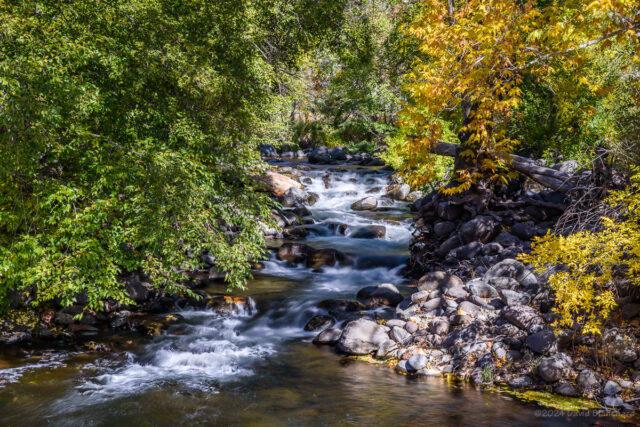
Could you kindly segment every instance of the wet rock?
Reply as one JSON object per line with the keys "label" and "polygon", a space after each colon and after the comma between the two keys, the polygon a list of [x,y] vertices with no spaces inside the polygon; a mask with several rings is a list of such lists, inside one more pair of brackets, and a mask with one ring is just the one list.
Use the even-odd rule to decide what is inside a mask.
{"label": "wet rock", "polygon": [[532,382],[531,378],[527,376],[520,376],[522,377],[517,377],[512,379],[508,382],[509,386],[516,388],[520,388],[527,387],[531,386]]}
{"label": "wet rock", "polygon": [[341,337],[342,333],[341,329],[326,329],[318,334],[313,341],[314,344],[325,345],[335,345]]}
{"label": "wet rock", "polygon": [[371,225],[364,227],[360,228],[350,235],[349,237],[353,238],[368,239],[380,239],[385,237],[386,233],[386,227],[381,225]]}
{"label": "wet rock", "polygon": [[508,306],[519,305],[526,305],[531,301],[531,297],[524,293],[506,289],[500,289],[499,291],[500,297],[504,304]]}
{"label": "wet rock", "polygon": [[389,339],[387,332],[387,328],[369,320],[363,319],[358,319],[347,324],[338,342],[338,348],[345,353],[359,355],[366,355],[378,350],[381,344]]}
{"label": "wet rock", "polygon": [[555,382],[569,375],[573,362],[570,356],[565,353],[557,353],[555,355],[543,358],[538,367],[538,374],[547,382]]}
{"label": "wet rock", "polygon": [[502,311],[502,315],[507,321],[520,328],[528,331],[532,326],[537,325],[542,323],[542,319],[537,311],[533,307],[521,305],[506,306]]}
{"label": "wet rock", "polygon": [[351,205],[351,209],[358,211],[368,210],[372,210],[376,208],[378,206],[378,202],[376,198],[371,196],[369,196],[357,201]]}
{"label": "wet rock", "polygon": [[336,250],[334,249],[318,249],[311,253],[307,258],[306,266],[311,269],[319,268],[325,266],[333,266],[339,261],[344,260],[344,255]]}
{"label": "wet rock", "polygon": [[421,191],[413,191],[406,196],[405,201],[410,202],[415,202],[423,197],[423,192]]}
{"label": "wet rock", "polygon": [[408,184],[402,184],[393,187],[388,191],[387,196],[394,200],[404,201],[412,190]]}
{"label": "wet rock", "polygon": [[604,406],[609,407],[615,408],[620,407],[624,405],[624,401],[619,397],[608,396],[603,399],[603,402]]}
{"label": "wet rock", "polygon": [[323,330],[329,328],[334,325],[335,321],[332,317],[324,315],[318,315],[310,319],[308,323],[305,325],[304,330],[307,331],[318,331]]}
{"label": "wet rock", "polygon": [[558,349],[558,341],[553,331],[542,331],[530,335],[526,340],[525,344],[533,351],[538,354],[547,355],[556,353]]}
{"label": "wet rock", "polygon": [[376,353],[376,357],[379,358],[384,358],[388,357],[399,349],[396,342],[390,339],[388,339],[382,343],[379,347]]}
{"label": "wet rock", "polygon": [[482,216],[480,215],[465,223],[460,228],[459,235],[463,243],[477,242],[486,243],[490,241],[495,237],[495,233],[498,229],[498,225],[490,216]]}
{"label": "wet rock", "polygon": [[288,190],[293,187],[296,188],[300,188],[303,186],[296,181],[288,177],[278,173],[270,171],[268,171],[262,176],[257,178],[263,189],[270,192],[275,195],[282,195]]}
{"label": "wet rock", "polygon": [[518,281],[522,286],[526,287],[533,286],[538,284],[538,280],[536,276],[520,262],[514,259],[506,259],[496,264],[489,269],[485,275],[485,279],[489,280],[490,279],[500,277],[505,277],[512,278]]}
{"label": "wet rock", "polygon": [[365,309],[365,307],[362,303],[358,301],[348,300],[340,300],[328,299],[320,302],[317,306],[324,309],[328,310],[331,314],[336,313],[352,313],[361,311]]}
{"label": "wet rock", "polygon": [[446,237],[450,235],[456,228],[456,223],[449,221],[440,221],[435,223],[433,228],[436,235],[440,238]]}
{"label": "wet rock", "polygon": [[561,382],[555,387],[554,392],[560,395],[570,397],[577,397],[580,395],[579,394],[575,387],[574,387],[570,384],[565,382]]}
{"label": "wet rock", "polygon": [[418,288],[420,291],[427,290],[434,290],[440,288],[445,288],[456,286],[465,286],[461,279],[454,275],[440,271],[428,273],[421,277],[418,282]]}
{"label": "wet rock", "polygon": [[383,305],[396,306],[404,299],[396,287],[392,284],[382,284],[375,286],[369,286],[362,289],[358,292],[357,297],[361,299],[369,300],[374,305]]}
{"label": "wet rock", "polygon": [[316,251],[310,246],[304,244],[292,243],[287,243],[278,248],[277,258],[282,261],[286,261],[296,263],[300,263],[305,261],[309,256]]}
{"label": "wet rock", "polygon": [[398,327],[393,327],[391,330],[390,335],[389,333],[390,338],[399,344],[404,345],[408,344],[411,340],[412,338],[411,334],[406,331],[405,329]]}

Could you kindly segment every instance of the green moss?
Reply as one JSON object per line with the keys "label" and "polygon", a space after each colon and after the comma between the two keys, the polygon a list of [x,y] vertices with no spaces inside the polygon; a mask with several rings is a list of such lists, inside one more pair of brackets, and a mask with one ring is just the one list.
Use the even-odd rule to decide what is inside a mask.
{"label": "green moss", "polygon": [[544,407],[556,409],[563,411],[577,411],[591,409],[600,409],[601,407],[595,401],[582,398],[567,397],[541,391],[537,391],[531,390],[522,392],[503,388],[499,390],[512,395],[523,401],[533,402]]}

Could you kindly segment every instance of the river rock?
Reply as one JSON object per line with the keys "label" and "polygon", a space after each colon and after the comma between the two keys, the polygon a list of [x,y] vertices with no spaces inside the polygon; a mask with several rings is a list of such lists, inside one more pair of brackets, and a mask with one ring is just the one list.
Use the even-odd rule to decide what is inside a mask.
{"label": "river rock", "polygon": [[398,327],[404,328],[406,321],[399,319],[390,319],[386,321],[386,326],[391,327],[389,328]]}
{"label": "river rock", "polygon": [[282,261],[286,261],[295,263],[299,263],[305,261],[309,256],[316,251],[310,246],[304,244],[294,243],[286,243],[278,249],[277,258]]}
{"label": "river rock", "polygon": [[528,241],[541,234],[537,227],[528,224],[522,223],[515,223],[509,232],[524,241]]}
{"label": "river rock", "polygon": [[351,205],[351,209],[358,211],[368,210],[372,210],[376,208],[378,206],[378,202],[376,198],[371,196],[369,196],[357,201]]}
{"label": "river rock", "polygon": [[435,298],[427,301],[421,301],[419,305],[421,309],[425,312],[429,312],[438,308],[442,306],[443,299],[439,298]]}
{"label": "river rock", "polygon": [[528,331],[532,326],[540,324],[543,322],[537,310],[532,307],[523,305],[514,305],[506,307],[502,311],[502,315],[507,321],[520,328]]}
{"label": "river rock", "polygon": [[309,322],[305,325],[304,330],[309,331],[316,331],[323,330],[329,328],[334,325],[335,321],[332,317],[324,315],[318,315],[310,319]]}
{"label": "river rock", "polygon": [[277,196],[282,195],[288,190],[293,187],[301,189],[302,185],[298,182],[284,175],[271,171],[267,171],[263,176],[256,178],[259,182],[266,191],[268,191]]}
{"label": "river rock", "polygon": [[495,236],[495,231],[498,230],[497,225],[498,225],[491,217],[479,215],[462,225],[459,230],[459,236],[463,243],[477,242],[486,243],[492,240]]}
{"label": "river rock", "polygon": [[457,219],[462,215],[464,211],[462,207],[458,205],[455,205],[449,202],[442,202],[437,204],[436,211],[437,215],[442,219],[448,221],[452,221]]}
{"label": "river rock", "polygon": [[595,372],[589,369],[585,369],[581,371],[576,380],[577,386],[582,390],[590,390],[599,387],[600,382]]}
{"label": "river rock", "polygon": [[449,236],[456,228],[456,223],[449,221],[440,221],[435,223],[433,227],[436,236],[441,238]]}
{"label": "river rock", "polygon": [[468,294],[464,287],[462,286],[454,286],[447,288],[445,291],[445,295],[449,296],[453,298],[466,298]]}
{"label": "river rock", "polygon": [[474,304],[469,301],[463,301],[458,305],[458,309],[461,313],[462,312],[467,315],[473,316],[482,311],[480,306]]}
{"label": "river rock", "polygon": [[388,357],[394,352],[398,350],[398,347],[396,342],[390,339],[388,339],[381,344],[376,352],[376,357],[379,358],[384,358]]}
{"label": "river rock", "polygon": [[508,232],[501,232],[494,240],[494,242],[499,244],[505,248],[522,245],[523,243],[519,238]]}
{"label": "river rock", "polygon": [[350,235],[349,237],[353,238],[368,239],[380,239],[385,237],[386,233],[386,227],[381,225],[371,225],[364,227],[360,228]]}
{"label": "river rock", "polygon": [[612,351],[613,356],[621,362],[626,363],[631,363],[638,359],[637,340],[631,335],[615,332],[617,331],[612,331],[604,335],[604,341]]}
{"label": "river rock", "polygon": [[419,328],[418,324],[412,321],[407,321],[405,325],[404,324],[404,329],[411,334],[412,334],[416,333]]}
{"label": "river rock", "polygon": [[430,325],[430,332],[435,335],[439,335],[442,336],[446,335],[449,331],[450,325],[449,321],[445,320],[434,320]]}
{"label": "river rock", "polygon": [[481,298],[494,298],[498,297],[498,291],[492,286],[479,279],[475,279],[468,283],[467,287],[472,295],[475,295]]}
{"label": "river rock", "polygon": [[307,258],[306,266],[311,269],[319,268],[323,266],[333,266],[339,261],[344,259],[344,257],[341,253],[334,249],[318,249],[311,253]]}
{"label": "river rock", "polygon": [[366,355],[378,350],[381,344],[389,339],[387,332],[388,328],[380,325],[370,320],[364,319],[358,319],[347,324],[338,342],[338,348],[345,353],[359,355]]}
{"label": "river rock", "polygon": [[448,254],[451,256],[457,258],[457,260],[468,260],[472,259],[482,251],[483,244],[479,242],[472,242],[465,245],[459,247],[453,250]]}
{"label": "river rock", "polygon": [[418,282],[418,288],[420,291],[427,290],[434,290],[440,288],[450,287],[457,286],[465,286],[461,279],[454,275],[440,271],[428,273],[421,277]]}
{"label": "river rock", "polygon": [[363,299],[369,300],[373,305],[383,305],[396,306],[404,299],[396,287],[392,284],[383,284],[374,286],[370,286],[363,288],[358,292],[357,297]]}
{"label": "river rock", "polygon": [[508,306],[517,305],[526,305],[531,301],[531,297],[524,293],[506,289],[500,289],[499,291],[500,297],[504,304]]}
{"label": "river rock", "polygon": [[389,335],[393,340],[399,344],[404,345],[408,344],[411,340],[412,337],[410,333],[408,333],[405,329],[398,327],[393,327]]}
{"label": "river rock", "polygon": [[516,388],[518,388],[529,387],[532,383],[532,381],[530,377],[526,376],[520,376],[522,377],[517,377],[512,379],[508,381],[509,386]]}
{"label": "river rock", "polygon": [[556,382],[569,374],[573,363],[571,357],[565,353],[557,353],[555,355],[543,358],[538,367],[538,374],[547,382]]}
{"label": "river rock", "polygon": [[604,395],[612,396],[616,395],[620,393],[621,393],[622,389],[617,382],[610,380],[605,384],[603,391]]}
{"label": "river rock", "polygon": [[619,397],[608,396],[604,397],[603,402],[606,407],[610,407],[615,408],[620,407],[624,405],[624,401]]}
{"label": "river rock", "polygon": [[570,397],[577,397],[580,395],[579,394],[575,387],[574,387],[570,384],[566,382],[561,382],[554,388],[554,392],[560,395]]}
{"label": "river rock", "polygon": [[394,200],[404,201],[412,190],[408,184],[403,184],[392,187],[387,193],[388,197]]}
{"label": "river rock", "polygon": [[520,262],[514,259],[505,259],[490,268],[485,275],[486,280],[499,277],[508,277],[517,280],[522,286],[526,287],[533,286],[538,284],[538,280],[536,276]]}
{"label": "river rock", "polygon": [[415,371],[419,371],[421,369],[426,368],[427,364],[427,357],[423,354],[414,354],[414,355],[410,357],[407,361],[408,365]]}
{"label": "river rock", "polygon": [[535,333],[528,336],[525,343],[531,350],[538,354],[547,355],[556,353],[558,349],[558,341],[553,331],[541,331]]}
{"label": "river rock", "polygon": [[423,192],[421,191],[415,191],[411,192],[406,196],[405,201],[410,202],[415,202],[419,200],[423,197]]}

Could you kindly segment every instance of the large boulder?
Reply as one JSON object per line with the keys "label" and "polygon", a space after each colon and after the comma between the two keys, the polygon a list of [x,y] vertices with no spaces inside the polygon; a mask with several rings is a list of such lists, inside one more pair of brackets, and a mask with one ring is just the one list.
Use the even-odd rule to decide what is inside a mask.
{"label": "large boulder", "polygon": [[314,150],[308,155],[308,159],[310,163],[317,164],[325,164],[330,163],[331,159],[328,148],[324,147],[321,147]]}
{"label": "large boulder", "polygon": [[496,237],[496,231],[499,231],[497,223],[489,216],[478,216],[462,225],[459,230],[459,236],[463,243],[478,242],[486,243]]}
{"label": "large boulder", "polygon": [[553,331],[541,331],[533,334],[529,335],[525,342],[526,346],[536,353],[544,355],[557,353],[558,347],[558,341]]}
{"label": "large boulder", "polygon": [[558,353],[549,357],[543,358],[538,367],[538,374],[547,382],[555,382],[569,375],[573,364],[571,357],[565,353]]}
{"label": "large boulder", "polygon": [[302,185],[298,182],[284,175],[272,171],[268,171],[262,176],[256,178],[265,190],[270,192],[275,195],[282,195],[288,190],[293,187],[300,189],[302,188]]}
{"label": "large boulder", "polygon": [[435,233],[437,237],[441,238],[449,236],[456,228],[456,223],[451,221],[440,221],[435,223],[433,227]]}
{"label": "large boulder", "polygon": [[279,248],[277,254],[277,258],[282,261],[287,261],[295,263],[300,263],[305,261],[309,256],[315,252],[314,248],[310,246],[304,244],[292,243],[286,243]]}
{"label": "large boulder", "polygon": [[390,198],[396,200],[404,201],[411,192],[411,187],[407,184],[401,184],[391,188],[386,195]]}
{"label": "large boulder", "polygon": [[427,290],[433,290],[441,288],[447,288],[457,286],[465,286],[461,279],[454,275],[441,271],[437,271],[428,273],[421,277],[418,282],[418,290],[422,291]]}
{"label": "large boulder", "polygon": [[319,333],[313,340],[313,344],[324,345],[333,345],[337,343],[343,332],[339,329],[326,329]]}
{"label": "large boulder", "polygon": [[351,205],[351,209],[359,211],[366,210],[372,210],[376,208],[378,204],[378,202],[376,198],[372,196],[369,196],[357,201]]}
{"label": "large boulder", "polygon": [[338,342],[338,349],[343,352],[356,355],[366,355],[374,352],[378,350],[382,343],[389,340],[388,331],[387,327],[380,325],[373,321],[361,318],[357,320],[349,322],[344,329],[342,334]]}

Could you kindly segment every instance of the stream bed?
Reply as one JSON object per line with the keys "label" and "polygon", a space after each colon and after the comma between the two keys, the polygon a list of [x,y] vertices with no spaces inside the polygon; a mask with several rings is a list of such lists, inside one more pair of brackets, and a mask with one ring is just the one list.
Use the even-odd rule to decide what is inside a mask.
{"label": "stream bed", "polygon": [[[308,207],[314,222],[304,243],[317,248],[334,248],[348,256],[350,263],[312,270],[299,266],[293,266],[272,257],[243,291],[235,295],[247,297],[247,302],[237,313],[222,315],[212,311],[180,310],[182,319],[159,336],[145,337],[131,331],[108,337],[111,350],[104,353],[34,348],[26,353],[15,349],[0,349],[0,425],[35,425],[42,423],[57,425],[238,425],[259,426],[282,425],[482,425],[591,425],[595,419],[552,413],[500,393],[475,389],[462,381],[428,377],[414,378],[396,374],[392,369],[346,358],[329,348],[310,343],[317,332],[306,332],[303,327],[314,315],[327,314],[317,303],[329,299],[354,299],[358,290],[371,284],[394,283],[403,294],[411,293],[402,275],[411,237],[411,217],[407,203],[388,200],[375,211],[353,211],[351,204],[367,195],[383,196],[390,171],[352,167],[306,167],[307,189],[320,195],[316,203]],[[339,224],[347,224],[351,233],[367,225],[382,225],[387,229],[384,239],[359,239],[339,234]],[[373,315],[390,318],[394,310],[380,308]],[[222,293],[223,286],[205,289],[212,294]]]}

